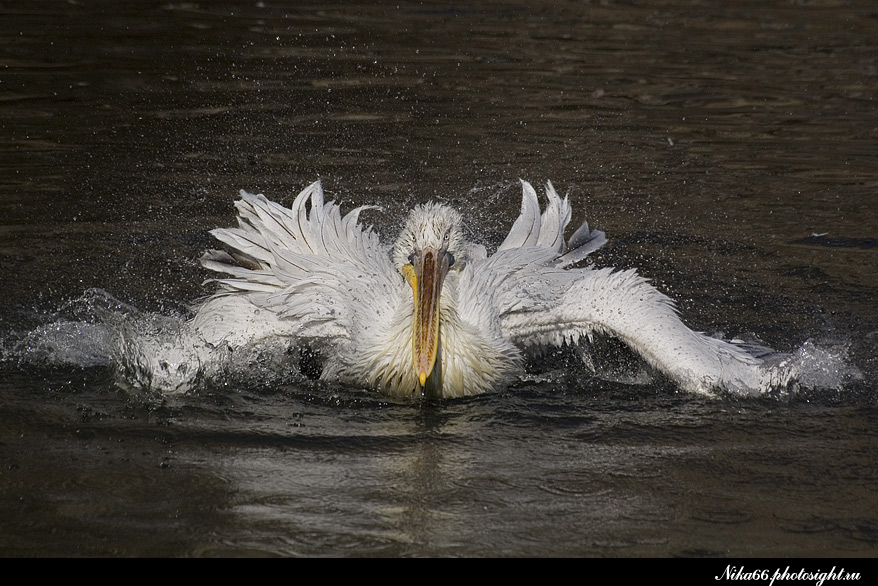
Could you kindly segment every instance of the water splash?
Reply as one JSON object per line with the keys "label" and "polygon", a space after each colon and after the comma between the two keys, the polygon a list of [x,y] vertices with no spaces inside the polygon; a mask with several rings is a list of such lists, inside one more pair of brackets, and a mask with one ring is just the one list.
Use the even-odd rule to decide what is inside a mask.
{"label": "water splash", "polygon": [[61,309],[52,322],[36,328],[19,337],[12,337],[4,341],[1,357],[7,362],[38,366],[108,367],[115,371],[118,384],[126,388],[152,390],[167,393],[185,392],[207,384],[244,380],[251,384],[280,383],[299,376],[296,355],[289,353],[289,345],[280,342],[252,344],[232,351],[225,345],[217,346],[210,345],[188,327],[186,317],[144,312],[121,302],[105,291],[93,288]]}
{"label": "water splash", "polygon": [[804,389],[816,390],[821,389],[839,389],[850,383],[863,380],[864,376],[860,370],[849,361],[850,343],[844,342],[807,340],[800,348],[790,354],[767,357],[764,368],[765,376],[763,380],[764,392],[794,393]]}
{"label": "water splash", "polygon": [[[240,382],[249,385],[274,385],[306,378],[302,371],[310,368],[307,362],[300,364],[300,353],[293,338],[251,344],[232,350],[226,345],[211,345],[188,326],[187,316],[144,312],[121,302],[105,291],[95,288],[63,307],[51,321],[20,336],[7,338],[0,347],[0,358],[24,365],[46,366],[105,367],[113,369],[120,387],[180,394],[203,386]],[[735,340],[763,361],[762,384],[751,392],[734,392],[738,397],[796,393],[802,390],[839,389],[852,382],[863,380],[863,373],[849,361],[849,343],[808,340],[797,351],[787,354],[775,353],[757,343]],[[654,381],[642,363],[637,366],[607,359],[607,353],[600,353],[599,361],[592,360],[591,352],[597,348],[589,346],[576,349],[576,361],[602,380],[640,386]]]}

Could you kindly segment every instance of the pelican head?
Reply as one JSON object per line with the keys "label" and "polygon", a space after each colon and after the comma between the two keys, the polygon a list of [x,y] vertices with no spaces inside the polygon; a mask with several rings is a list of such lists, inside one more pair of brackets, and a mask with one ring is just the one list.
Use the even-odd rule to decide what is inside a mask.
{"label": "pelican head", "polygon": [[411,212],[393,250],[393,262],[412,288],[414,301],[412,339],[413,364],[421,386],[425,385],[434,370],[439,347],[440,302],[443,282],[450,269],[459,270],[465,262],[466,246],[463,236],[461,216],[455,209],[439,204],[431,203],[415,207]]}

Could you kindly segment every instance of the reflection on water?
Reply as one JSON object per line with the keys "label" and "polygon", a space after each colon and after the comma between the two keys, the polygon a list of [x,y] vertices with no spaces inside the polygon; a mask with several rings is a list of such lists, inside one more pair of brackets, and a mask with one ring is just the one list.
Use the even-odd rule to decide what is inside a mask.
{"label": "reflection on water", "polygon": [[[404,3],[392,8],[169,3],[143,2],[89,6],[60,2],[3,12],[0,121],[7,137],[0,163],[0,235],[2,378],[0,385],[0,552],[6,555],[846,555],[873,555],[878,539],[875,451],[878,330],[876,254],[876,117],[878,20],[868,2],[808,2],[745,6],[662,2],[443,7]],[[101,330],[62,330],[44,361],[19,362],[21,340],[70,316],[89,289],[106,290],[131,309],[116,308],[120,327],[136,327],[127,310],[160,322],[186,316],[189,303],[210,292],[196,258],[212,244],[206,230],[232,223],[232,200],[240,187],[288,198],[319,176],[342,207],[381,203],[368,219],[391,237],[409,205],[437,198],[461,208],[479,241],[495,246],[518,212],[518,177],[550,180],[610,238],[597,263],[638,270],[679,302],[687,322],[714,335],[750,335],[779,350],[843,347],[862,377],[837,388],[753,400],[699,400],[659,382],[635,385],[590,375],[571,353],[545,357],[551,368],[490,396],[431,404],[392,403],[363,390],[320,385],[291,368],[281,378],[222,378],[191,393],[169,396],[123,390],[84,339],[100,344]],[[60,351],[74,354],[79,368],[49,363]]]}

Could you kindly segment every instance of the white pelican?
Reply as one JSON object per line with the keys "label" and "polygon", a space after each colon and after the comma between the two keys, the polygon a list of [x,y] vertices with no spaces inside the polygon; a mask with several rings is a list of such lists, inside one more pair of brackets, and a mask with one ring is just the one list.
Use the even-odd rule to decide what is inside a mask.
{"label": "white pelican", "polygon": [[260,340],[310,344],[322,359],[322,379],[375,389],[393,396],[460,397],[501,388],[522,372],[523,354],[529,347],[556,346],[598,333],[614,335],[685,390],[709,395],[720,389],[749,394],[764,389],[772,374],[741,347],[689,330],[678,317],[672,301],[631,270],[569,268],[605,243],[605,235],[583,223],[565,244],[564,231],[571,218],[571,206],[546,184],[547,205],[542,215],[535,190],[524,180],[521,213],[494,255],[464,239],[461,215],[449,207],[432,203],[415,207],[392,248],[382,245],[376,233],[359,225],[360,207],[343,216],[335,202],[325,203],[320,181],[298,194],[290,210],[261,196],[240,191],[237,228],[213,230],[212,234],[230,249],[206,252],[201,261],[205,267],[229,276],[217,280],[222,288],[200,308],[190,327],[211,347],[237,348]]}

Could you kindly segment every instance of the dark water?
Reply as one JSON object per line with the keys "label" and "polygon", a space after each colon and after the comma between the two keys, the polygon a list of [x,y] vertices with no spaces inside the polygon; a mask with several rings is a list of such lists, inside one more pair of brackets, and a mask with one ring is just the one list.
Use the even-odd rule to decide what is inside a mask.
{"label": "dark water", "polygon": [[[287,555],[874,556],[878,551],[878,246],[878,9],[870,2],[667,2],[396,4],[387,9],[343,4],[116,2],[17,2],[0,4],[0,150],[0,339],[0,552],[4,555]],[[186,315],[188,304],[212,290],[196,258],[212,244],[207,229],[232,224],[236,190],[262,191],[284,203],[317,177],[344,207],[379,203],[369,220],[391,238],[408,206],[434,198],[452,202],[469,219],[474,239],[496,246],[518,212],[520,177],[538,183],[548,179],[574,203],[574,224],[587,217],[611,239],[595,261],[602,266],[635,267],[678,301],[686,321],[697,329],[729,336],[752,334],[782,352],[808,343],[847,356],[848,375],[834,388],[792,390],[761,399],[696,399],[662,382],[628,384],[593,375],[565,355],[551,357],[549,367],[499,393],[430,404],[395,404],[364,390],[265,376],[272,364],[184,395],[164,396],[122,389],[112,369],[89,365],[84,339],[62,340],[77,357],[72,366],[21,342],[26,332],[87,314],[99,288],[151,318]]]}

